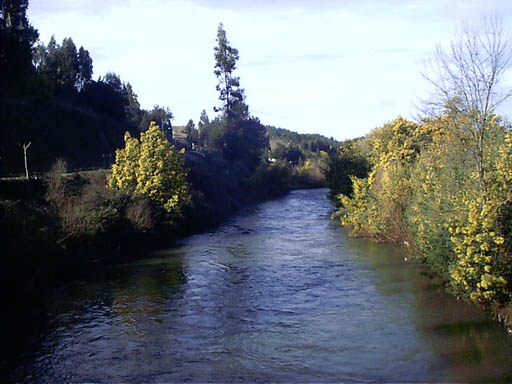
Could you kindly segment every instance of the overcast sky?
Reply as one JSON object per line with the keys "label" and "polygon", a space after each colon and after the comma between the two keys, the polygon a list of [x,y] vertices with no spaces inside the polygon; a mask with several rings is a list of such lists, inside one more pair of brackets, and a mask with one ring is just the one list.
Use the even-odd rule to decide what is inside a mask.
{"label": "overcast sky", "polygon": [[112,71],[131,83],[143,108],[150,109],[156,104],[170,107],[175,116],[174,125],[184,125],[190,118],[197,122],[203,108],[213,118],[213,105],[218,106],[213,51],[218,23],[223,22],[230,44],[240,51],[237,73],[245,90],[250,111],[264,123],[304,133],[317,133],[342,139],[361,136],[399,115],[409,118],[417,115],[418,98],[425,97],[427,85],[420,74],[438,43],[447,44],[462,21],[477,25],[484,16],[497,15],[510,25],[512,13],[512,0],[420,0],[410,1],[388,0],[256,0],[31,0],[29,10],[29,17],[33,26],[38,29],[41,41],[47,43],[53,33],[60,43],[64,37],[72,37],[76,45],[88,49],[94,61],[94,78]]}

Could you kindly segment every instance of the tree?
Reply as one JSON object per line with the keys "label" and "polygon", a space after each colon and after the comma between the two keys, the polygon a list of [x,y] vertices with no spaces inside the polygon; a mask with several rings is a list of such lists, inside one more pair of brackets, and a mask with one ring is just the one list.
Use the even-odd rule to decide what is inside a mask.
{"label": "tree", "polygon": [[103,79],[102,78],[103,82],[110,86],[113,90],[119,93],[123,93],[123,84],[121,80],[120,76],[113,72],[107,72]]}
{"label": "tree", "polygon": [[36,69],[38,74],[47,78],[55,85],[57,81],[58,61],[58,56],[60,48],[53,35],[52,35],[49,42],[47,46],[42,43],[38,44],[35,50],[33,59],[35,64]]}
{"label": "tree", "polygon": [[28,164],[27,157],[27,151],[31,144],[31,142],[27,143],[23,143],[22,146],[24,154],[24,162],[25,168],[26,180],[29,180]]}
{"label": "tree", "polygon": [[[235,121],[227,119],[222,123],[228,124],[228,128],[224,128],[224,133],[217,138],[216,147],[221,149],[223,154],[226,159],[232,162],[240,162],[245,165],[249,173],[252,173],[262,161],[263,156],[269,145],[266,129],[257,118],[251,117],[250,119]],[[229,125],[236,125],[236,129],[230,129]]]}
{"label": "tree", "polygon": [[120,89],[112,86],[112,84],[107,83],[105,80],[100,78],[98,81],[92,81],[83,91],[83,98],[91,108],[98,112],[106,114],[117,120],[122,121],[127,118],[125,109],[128,103],[122,88],[122,83]]}
{"label": "tree", "polygon": [[56,41],[54,36],[52,36],[47,46],[42,43],[37,46],[34,51],[33,60],[38,74],[47,81],[51,82],[53,86],[57,86],[62,90],[68,90],[76,89],[81,92],[91,83],[93,68],[93,62],[88,51],[82,47],[77,51],[75,44],[71,38],[65,38],[60,46]]}
{"label": "tree", "polygon": [[285,145],[282,143],[278,143],[272,150],[271,154],[270,154],[272,158],[279,159],[283,159],[288,163],[294,166],[298,166],[299,162],[304,161],[306,157],[302,150],[301,150],[299,146],[295,145]]}
{"label": "tree", "polygon": [[205,110],[203,108],[203,110],[201,113],[198,125],[199,128],[209,125],[210,121],[209,122],[209,118]]}
{"label": "tree", "polygon": [[459,33],[456,40],[452,40],[448,51],[439,46],[436,48],[435,60],[431,68],[431,74],[423,74],[434,88],[433,96],[426,104],[436,112],[448,110],[450,114],[459,120],[453,123],[460,130],[463,140],[469,140],[468,149],[472,157],[480,187],[481,193],[485,193],[487,189],[485,178],[484,159],[485,144],[488,126],[497,107],[512,96],[512,89],[500,90],[500,85],[506,72],[510,68],[512,56],[510,37],[505,34],[501,21],[495,18],[484,20],[481,28],[477,29],[464,26]]}
{"label": "tree", "polygon": [[125,133],[125,148],[116,151],[116,161],[112,168],[112,172],[108,180],[108,187],[123,190],[133,195],[143,195],[159,204],[167,213],[172,220],[180,216],[182,207],[188,200],[188,187],[184,166],[184,157],[181,153],[174,151],[157,124],[151,123],[149,129],[141,134],[140,141],[131,137],[129,133]]}
{"label": "tree", "polygon": [[77,87],[80,92],[91,82],[93,71],[93,61],[89,54],[88,50],[87,50],[82,47],[80,47],[78,54],[78,59],[77,57],[78,64]]}
{"label": "tree", "polygon": [[142,132],[145,131],[149,127],[151,122],[154,122],[159,125],[170,143],[173,138],[172,130],[172,126],[171,121],[174,117],[171,111],[168,107],[160,107],[159,105],[155,105],[152,111],[145,111],[138,129]]}
{"label": "tree", "polygon": [[215,108],[215,110],[224,112],[218,123],[222,129],[220,134],[216,135],[210,131],[210,138],[216,149],[222,151],[224,158],[232,162],[241,162],[249,173],[253,172],[261,161],[264,152],[268,147],[268,140],[266,129],[257,118],[250,117],[248,107],[245,103],[244,89],[240,87],[240,79],[232,74],[236,68],[236,63],[239,58],[237,49],[230,46],[222,24],[219,24],[217,35],[217,45],[214,49],[215,53],[215,61],[214,72],[219,81],[216,88],[220,93],[219,98],[224,104],[222,108]]}
{"label": "tree", "polygon": [[231,47],[222,24],[218,25],[217,38],[217,45],[214,49],[215,55],[215,61],[214,72],[219,82],[216,88],[220,93],[219,99],[223,104],[223,107],[213,109],[217,112],[221,110],[228,119],[235,118],[247,118],[249,114],[247,105],[244,102],[245,98],[244,89],[240,87],[240,78],[233,75],[233,73],[236,68],[236,63],[239,58],[238,49]]}
{"label": "tree", "polygon": [[59,85],[67,89],[73,89],[78,81],[79,69],[78,53],[75,44],[71,38],[65,38],[63,41],[59,51],[58,58],[57,80]]}
{"label": "tree", "polygon": [[332,197],[342,194],[349,197],[352,197],[353,189],[351,177],[363,178],[367,177],[369,170],[369,165],[365,158],[355,153],[351,146],[346,146],[340,149],[339,153],[330,157],[327,169],[325,173],[326,180]]}
{"label": "tree", "polygon": [[200,116],[200,119],[198,123],[199,135],[199,144],[202,148],[209,145],[209,127],[210,123],[209,118],[205,110],[203,110]]}
{"label": "tree", "polygon": [[138,98],[133,89],[130,83],[128,82],[125,87],[125,91],[128,105],[125,107],[126,111],[127,117],[130,122],[134,127],[138,127],[140,125],[142,117],[142,113],[139,102],[138,103]]}
{"label": "tree", "polygon": [[198,144],[199,138],[199,133],[195,126],[195,125],[192,119],[190,119],[185,127],[185,129],[187,136],[186,140],[188,149],[189,148],[194,149],[197,144]]}
{"label": "tree", "polygon": [[20,82],[25,81],[29,78],[33,71],[32,56],[32,48],[38,37],[38,32],[30,24],[27,17],[28,0],[2,0],[0,3],[0,71],[1,75],[0,80],[0,92],[6,91],[7,87],[16,89]]}

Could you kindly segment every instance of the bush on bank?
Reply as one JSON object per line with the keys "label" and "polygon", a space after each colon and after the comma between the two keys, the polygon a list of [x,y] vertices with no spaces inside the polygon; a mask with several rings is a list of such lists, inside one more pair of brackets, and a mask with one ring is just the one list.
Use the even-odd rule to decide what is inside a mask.
{"label": "bush on bank", "polygon": [[367,237],[376,241],[390,241],[408,245],[409,252],[420,259],[437,275],[443,278],[451,292],[485,308],[498,309],[510,303],[512,291],[512,240],[510,234],[512,226],[512,133],[499,117],[494,115],[485,128],[483,163],[483,189],[468,144],[473,139],[460,122],[466,118],[447,109],[441,117],[425,120],[418,124],[399,118],[372,132],[358,144],[372,165],[372,171],[364,178],[353,177],[353,196],[340,194],[339,199],[342,206],[336,214],[342,224],[350,228],[352,235]]}

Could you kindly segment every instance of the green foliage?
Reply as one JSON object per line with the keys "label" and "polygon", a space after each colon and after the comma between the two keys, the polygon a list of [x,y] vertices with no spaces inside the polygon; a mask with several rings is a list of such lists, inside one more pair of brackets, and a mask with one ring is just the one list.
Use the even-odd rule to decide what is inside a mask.
{"label": "green foliage", "polygon": [[241,163],[247,170],[248,174],[252,173],[262,161],[268,147],[268,140],[265,127],[261,124],[257,118],[251,118],[246,120],[226,119],[222,121],[222,130],[215,140],[215,148],[219,149],[228,161]]}
{"label": "green foliage", "polygon": [[299,165],[293,168],[293,176],[291,186],[292,189],[321,188],[326,186],[325,173],[327,167],[328,157],[327,153],[322,151],[320,157],[312,159],[308,159],[301,165]]}
{"label": "green foliage", "polygon": [[301,151],[305,159],[311,158],[323,151],[333,155],[341,144],[332,138],[328,138],[318,134],[301,134],[286,129],[273,127],[274,126],[266,126],[272,151],[278,151],[285,150],[289,148],[295,148]]}
{"label": "green foliage", "polygon": [[18,94],[27,87],[27,80],[31,78],[33,73],[32,56],[32,49],[34,44],[38,37],[38,32],[30,24],[27,17],[28,0],[2,0],[0,3],[0,71],[1,75],[0,84],[0,97],[8,93],[12,97],[13,94]]}
{"label": "green foliage", "polygon": [[[151,120],[164,124],[164,128],[170,133],[170,120],[172,116],[169,110],[148,112],[141,109],[132,85],[122,82],[119,76],[111,72],[96,81],[92,80],[93,61],[85,47],[78,48],[70,37],[65,38],[60,45],[53,36],[47,45],[41,43],[34,48],[33,30],[26,18],[27,1],[17,2],[2,2],[1,9],[2,24],[0,51],[5,48],[10,53],[4,64],[9,67],[2,74],[2,84],[0,91],[0,142],[1,173],[21,172],[23,168],[23,161],[19,161],[18,142],[32,142],[31,161],[34,171],[46,171],[56,157],[65,157],[73,169],[88,167],[108,166],[111,162],[114,151],[122,145],[125,130],[135,134],[142,122],[145,130]],[[23,65],[19,62],[14,50],[28,54]],[[10,28],[15,20],[24,27],[23,31]],[[9,93],[4,95],[2,91],[9,89]],[[172,140],[172,133],[167,137]],[[0,52],[0,66],[2,61]]]}
{"label": "green foliage", "polygon": [[365,180],[351,176],[353,184],[353,199],[346,195],[340,195],[340,202],[343,207],[341,218],[342,223],[352,228],[354,233],[364,235],[378,241],[404,241],[405,227],[403,213],[407,206],[411,194],[409,162],[417,155],[418,148],[415,138],[418,126],[399,117],[391,123],[384,125],[381,129],[373,131],[368,137],[372,151],[369,156],[373,164],[373,169]]}
{"label": "green foliage", "polygon": [[[140,111],[134,110],[136,114],[138,114],[142,116],[138,127],[140,132],[146,131],[152,122],[160,126],[164,134],[170,143],[173,139],[171,119],[172,120],[174,117],[171,111],[168,107],[162,107],[156,104],[151,111]],[[133,111],[129,113],[133,115]]]}
{"label": "green foliage", "polygon": [[92,79],[93,69],[93,62],[90,56],[88,51],[81,46],[78,53],[77,62],[78,66],[77,83],[77,87],[79,91],[84,90],[90,83]]}
{"label": "green foliage", "polygon": [[80,91],[84,90],[91,81],[93,70],[93,63],[88,51],[82,47],[78,50],[71,38],[64,38],[61,45],[57,43],[53,35],[46,47],[42,42],[35,49],[33,59],[38,75],[50,80],[52,85],[68,92],[74,89]]}
{"label": "green foliage", "polygon": [[270,165],[261,164],[256,170],[249,180],[250,189],[251,193],[261,199],[274,197],[282,195],[286,193],[291,189],[292,179],[292,173],[288,165],[282,162],[278,162]]}
{"label": "green foliage", "polygon": [[338,153],[330,157],[325,175],[326,180],[332,197],[337,196],[341,194],[352,198],[353,189],[351,177],[364,178],[368,175],[370,167],[365,158],[355,153],[352,147],[342,147]]}
{"label": "green foliage", "polygon": [[305,188],[324,187],[326,183],[325,175],[329,166],[329,156],[334,154],[340,143],[331,138],[330,139],[317,134],[301,134],[281,128],[277,128],[270,126],[266,126],[268,136],[270,145],[270,150],[268,156],[271,161],[276,161],[287,165],[290,169],[292,173],[292,177],[291,188]]}
{"label": "green foliage", "polygon": [[[244,89],[240,87],[240,79],[233,74],[239,57],[237,48],[231,47],[222,24],[219,24],[217,35],[217,45],[214,49],[215,55],[215,61],[214,72],[219,82],[216,88],[219,93],[219,99],[224,105],[220,108],[213,108],[217,111],[222,111],[222,116],[214,122],[209,122],[205,112],[201,117],[201,128],[203,139],[209,141],[208,148],[221,152],[226,160],[237,164],[246,169],[245,173],[248,177],[260,164],[268,147],[268,140],[266,130],[257,118],[249,116],[248,107],[245,103]],[[188,131],[193,132],[191,127]]]}
{"label": "green foliage", "polygon": [[270,154],[272,158],[284,160],[290,164],[294,166],[298,165],[300,161],[304,161],[305,157],[304,153],[296,146],[287,147],[281,143],[279,143],[276,148],[273,149]]}
{"label": "green foliage", "polygon": [[210,123],[209,118],[205,110],[202,110],[198,125],[199,135],[199,147],[202,149],[209,149],[207,148],[211,145],[210,142]]}
{"label": "green foliage", "polygon": [[187,149],[188,149],[192,150],[197,148],[199,143],[199,132],[194,123],[192,119],[190,119],[185,127],[186,135],[187,135],[186,139],[186,143]]}
{"label": "green foliage", "polygon": [[240,87],[240,78],[233,75],[239,57],[237,49],[230,46],[226,33],[221,22],[218,27],[217,36],[217,45],[214,49],[215,55],[215,63],[214,72],[219,82],[216,88],[219,93],[219,99],[224,105],[220,108],[215,108],[215,111],[222,111],[224,116],[228,119],[246,119],[249,115],[248,108],[244,101],[245,99],[244,89]]}

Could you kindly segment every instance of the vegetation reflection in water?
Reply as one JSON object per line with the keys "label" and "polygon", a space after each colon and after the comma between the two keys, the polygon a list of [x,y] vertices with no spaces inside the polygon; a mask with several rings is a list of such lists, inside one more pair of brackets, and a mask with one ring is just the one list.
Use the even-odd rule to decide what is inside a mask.
{"label": "vegetation reflection in water", "polygon": [[423,274],[421,269],[416,263],[404,263],[402,254],[391,247],[350,238],[348,241],[358,261],[367,263],[374,268],[378,276],[376,286],[380,293],[395,304],[398,296],[407,306],[402,308],[398,316],[403,318],[405,314],[403,310],[410,310],[411,319],[424,341],[425,347],[430,349],[443,365],[451,368],[446,371],[452,371],[445,379],[451,381],[474,381],[509,382],[512,378],[512,345],[510,336],[485,313],[466,303],[456,300],[445,292],[443,287]]}
{"label": "vegetation reflection in water", "polygon": [[349,381],[426,381],[430,382],[463,381],[509,381],[511,377],[512,342],[505,332],[486,315],[446,294],[413,263],[405,262],[398,249],[348,237],[345,231],[328,218],[332,209],[324,190],[295,191],[285,198],[252,207],[216,230],[185,239],[178,248],[159,252],[144,260],[114,267],[87,282],[78,282],[62,290],[49,302],[51,324],[41,336],[41,346],[32,357],[21,359],[15,379],[19,381],[153,381],[160,382],[207,381],[222,382],[259,381],[304,382]]}

